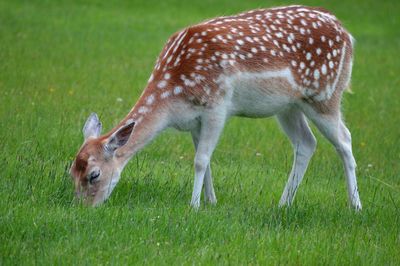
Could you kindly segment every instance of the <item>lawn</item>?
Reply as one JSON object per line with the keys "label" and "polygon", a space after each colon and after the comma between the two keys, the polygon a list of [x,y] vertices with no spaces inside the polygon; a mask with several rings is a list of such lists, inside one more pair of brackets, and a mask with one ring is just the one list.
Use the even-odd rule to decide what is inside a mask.
{"label": "lawn", "polygon": [[204,205],[196,212],[189,207],[193,180],[193,162],[194,150],[189,134],[167,130],[130,162],[110,199],[100,208],[88,208],[74,204],[72,183],[67,171],[83,139],[81,130],[87,116],[94,110],[98,113],[106,130],[110,129],[130,111],[145,85],[157,56],[169,35],[181,28],[214,16],[233,14],[249,9],[294,3],[290,1],[242,1],[220,0],[182,1],[178,0],[158,1],[0,1],[0,261],[0,265],[60,264],[270,264],[396,265],[400,264],[400,32],[400,1],[302,1],[307,5],[324,6],[339,17],[357,40],[352,86],[353,94],[345,94],[342,108],[353,137],[353,147],[358,166],[357,172],[363,211],[357,214],[348,207],[343,168],[332,146],[313,128],[319,144],[296,198],[294,207],[280,210],[277,205],[291,166],[292,150],[289,142],[281,132],[274,119],[252,119],[234,118],[228,124],[213,156],[213,173],[218,204],[214,206]]}

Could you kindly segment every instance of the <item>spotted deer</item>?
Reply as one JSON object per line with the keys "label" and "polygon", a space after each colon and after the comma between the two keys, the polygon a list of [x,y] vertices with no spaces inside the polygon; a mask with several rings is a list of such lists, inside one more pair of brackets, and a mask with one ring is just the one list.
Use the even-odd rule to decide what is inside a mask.
{"label": "spotted deer", "polygon": [[77,196],[84,199],[89,205],[98,205],[108,198],[120,178],[121,173],[128,161],[164,129],[171,127],[191,133],[196,152],[194,162],[195,175],[191,206],[199,208],[203,183],[205,188],[205,201],[216,203],[210,164],[210,160],[227,119],[232,116],[240,116],[256,118],[275,115],[281,127],[291,141],[294,151],[294,163],[279,204],[283,206],[292,204],[296,192],[316,147],[316,140],[307,122],[307,117],[335,147],[343,162],[347,181],[348,194],[351,205],[357,210],[361,210],[355,171],[356,163],[352,153],[351,136],[342,119],[340,104],[343,91],[348,87],[351,76],[353,52],[353,38],[334,15],[324,9],[301,6],[289,6],[254,10],[232,16],[218,17],[184,29],[172,35],[161,52],[145,89],[137,102],[127,116],[108,133],[101,135],[102,126],[97,115],[91,113],[84,126],[83,131],[85,140],[71,168],[71,173],[74,178]]}

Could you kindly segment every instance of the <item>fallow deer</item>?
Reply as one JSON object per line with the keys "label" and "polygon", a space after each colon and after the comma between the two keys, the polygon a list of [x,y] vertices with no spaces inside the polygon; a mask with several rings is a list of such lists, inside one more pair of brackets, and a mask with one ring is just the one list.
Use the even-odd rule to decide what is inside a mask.
{"label": "fallow deer", "polygon": [[297,189],[303,177],[316,145],[316,140],[307,123],[307,117],[335,147],[343,162],[347,181],[348,194],[351,205],[357,210],[361,210],[355,171],[356,163],[352,153],[351,136],[342,119],[340,104],[343,91],[348,87],[351,76],[353,53],[353,38],[334,15],[324,9],[301,6],[289,6],[267,9],[258,9],[232,16],[219,17],[184,29],[172,35],[159,56],[145,89],[137,102],[127,116],[108,133],[100,136],[102,126],[96,114],[90,115],[85,124],[83,130],[85,140],[71,168],[71,173],[74,178],[77,196],[84,198],[89,205],[98,205],[108,198],[120,178],[120,173],[131,158],[161,132],[169,126],[191,133],[196,152],[194,162],[195,175],[191,206],[198,209],[204,182],[206,201],[217,203],[211,173],[210,160],[226,121],[230,116],[259,117],[276,116],[279,123],[293,145],[294,153],[293,166],[279,204],[283,206],[292,204]]}

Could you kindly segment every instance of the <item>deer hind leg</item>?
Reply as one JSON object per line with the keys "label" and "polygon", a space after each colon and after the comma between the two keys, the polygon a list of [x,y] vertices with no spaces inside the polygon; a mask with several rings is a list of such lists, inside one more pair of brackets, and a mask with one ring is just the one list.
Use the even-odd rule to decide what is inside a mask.
{"label": "deer hind leg", "polygon": [[[211,172],[211,163],[208,163],[204,178],[204,185],[205,189],[204,193],[205,199],[206,202],[210,202],[211,204],[215,204],[218,202],[217,201],[213,185],[213,182]],[[192,138],[195,148],[196,152],[197,150],[200,133],[200,128],[195,128],[197,129],[192,130],[191,135],[192,133]]]}
{"label": "deer hind leg", "polygon": [[299,109],[292,108],[276,115],[283,130],[291,141],[294,151],[294,159],[292,169],[279,203],[280,207],[287,205],[290,206],[293,202],[297,189],[301,182],[308,166],[308,164],[314,152],[316,145],[316,140],[312,132],[309,127],[304,115]]}
{"label": "deer hind leg", "polygon": [[359,196],[357,183],[355,170],[356,166],[356,162],[353,155],[352,150],[351,136],[350,132],[345,125],[343,121],[339,110],[326,114],[320,114],[311,108],[307,108],[306,114],[314,123],[323,135],[333,144],[342,160],[346,176],[348,195],[351,205],[357,210],[361,210],[362,208],[361,202]]}
{"label": "deer hind leg", "polygon": [[[207,169],[209,169],[210,159],[215,148],[225,123],[225,111],[221,110],[214,110],[214,112],[204,114],[201,120],[201,125],[197,148],[194,162],[195,168],[195,176],[193,192],[191,202],[191,206],[197,209],[200,205],[200,200],[205,174],[206,176]],[[211,178],[211,171],[210,176]]]}

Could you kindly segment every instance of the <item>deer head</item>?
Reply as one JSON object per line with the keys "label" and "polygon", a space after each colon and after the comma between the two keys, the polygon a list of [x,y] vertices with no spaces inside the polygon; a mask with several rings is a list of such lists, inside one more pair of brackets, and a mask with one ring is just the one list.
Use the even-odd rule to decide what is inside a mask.
{"label": "deer head", "polygon": [[70,172],[73,178],[75,186],[75,194],[78,199],[83,200],[84,204],[95,206],[100,204],[108,198],[119,180],[121,171],[126,163],[115,156],[116,150],[126,144],[132,132],[135,122],[129,121],[123,126],[119,127],[115,131],[100,137],[102,125],[97,115],[93,112],[87,120],[83,128],[84,142],[79,151],[71,167]]}

